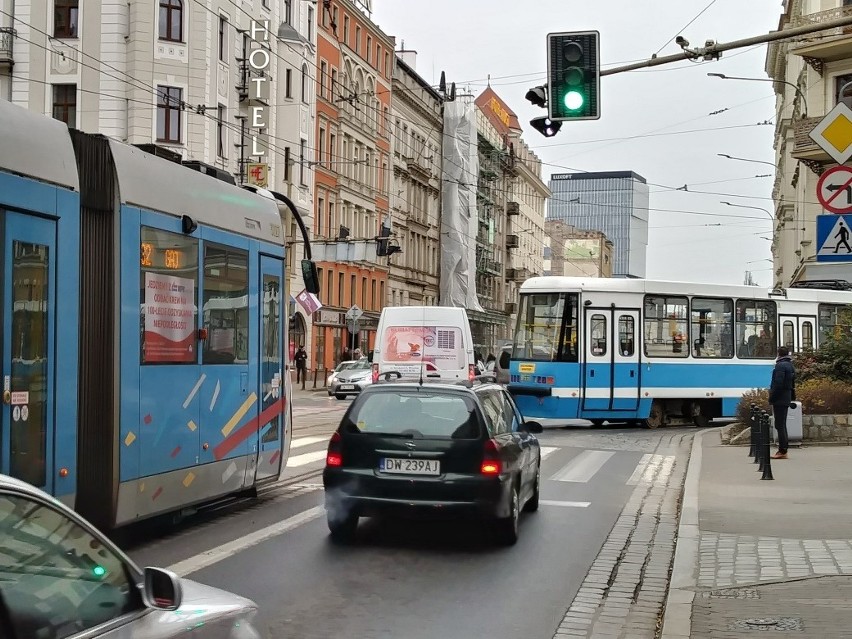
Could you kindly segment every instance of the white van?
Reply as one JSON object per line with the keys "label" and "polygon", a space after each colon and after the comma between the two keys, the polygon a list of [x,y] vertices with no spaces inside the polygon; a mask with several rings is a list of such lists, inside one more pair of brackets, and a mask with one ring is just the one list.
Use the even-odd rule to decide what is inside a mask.
{"label": "white van", "polygon": [[429,378],[452,382],[464,379],[473,380],[476,376],[473,341],[468,318],[464,307],[407,306],[403,307],[385,307],[379,320],[373,353],[372,364],[373,381],[377,381],[382,374],[396,370],[406,379]]}

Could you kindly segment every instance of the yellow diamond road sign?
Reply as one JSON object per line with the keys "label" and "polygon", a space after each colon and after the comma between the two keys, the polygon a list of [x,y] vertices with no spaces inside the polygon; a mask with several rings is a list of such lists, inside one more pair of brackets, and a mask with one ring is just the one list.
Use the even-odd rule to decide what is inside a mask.
{"label": "yellow diamond road sign", "polygon": [[845,103],[838,103],[809,134],[814,141],[839,164],[845,163],[852,155],[852,110]]}

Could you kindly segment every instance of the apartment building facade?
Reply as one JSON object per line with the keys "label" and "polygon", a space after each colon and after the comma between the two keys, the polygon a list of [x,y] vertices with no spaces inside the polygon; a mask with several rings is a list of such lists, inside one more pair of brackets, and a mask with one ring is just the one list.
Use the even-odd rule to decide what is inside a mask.
{"label": "apartment building facade", "polygon": [[578,229],[558,219],[546,220],[545,227],[546,236],[544,258],[544,271],[546,275],[580,277],[613,277],[613,243],[600,231]]}
{"label": "apartment building facade", "polygon": [[[852,29],[845,26],[788,41],[779,41],[768,45],[765,70],[774,83],[776,94],[776,123],[774,144],[777,168],[773,193],[775,216],[772,249],[775,287],[785,287],[804,280],[844,280],[852,283],[852,262],[818,262],[817,255],[820,251],[816,230],[817,216],[825,214],[815,195],[820,176],[837,163],[808,135],[840,101],[852,108]],[[778,29],[817,24],[852,14],[852,3],[848,0],[785,0]]]}
{"label": "apartment building facade", "polygon": [[[318,367],[333,367],[341,358],[345,348],[358,348],[365,353],[372,348],[381,310],[385,304],[388,266],[376,257],[375,248],[381,225],[390,216],[391,152],[391,134],[390,113],[395,43],[370,18],[367,5],[349,0],[324,1],[318,32],[315,182],[313,232],[318,254],[323,256],[319,264],[323,308],[313,314],[314,332],[309,351],[310,361]],[[357,326],[349,324],[345,315],[355,305],[363,312]]]}
{"label": "apartment building facade", "polygon": [[442,95],[430,86],[416,71],[416,51],[399,51],[397,57],[393,77],[393,99],[391,113],[394,128],[393,143],[393,178],[390,198],[392,206],[391,242],[398,244],[401,251],[389,256],[388,304],[392,306],[423,305],[437,305],[439,297],[442,131]]}

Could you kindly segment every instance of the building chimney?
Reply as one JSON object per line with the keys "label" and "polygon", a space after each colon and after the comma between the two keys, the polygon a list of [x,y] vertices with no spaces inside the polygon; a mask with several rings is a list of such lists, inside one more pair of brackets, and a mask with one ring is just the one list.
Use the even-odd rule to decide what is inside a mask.
{"label": "building chimney", "polygon": [[401,49],[396,52],[398,57],[408,66],[412,69],[416,71],[416,60],[417,52],[413,50],[406,50],[405,48],[404,39],[401,42]]}

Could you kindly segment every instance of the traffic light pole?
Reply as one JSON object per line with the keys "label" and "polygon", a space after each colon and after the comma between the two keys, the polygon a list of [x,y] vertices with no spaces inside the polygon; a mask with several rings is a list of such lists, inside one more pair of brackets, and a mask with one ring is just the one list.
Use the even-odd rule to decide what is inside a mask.
{"label": "traffic light pole", "polygon": [[718,54],[723,52],[776,41],[784,40],[800,36],[852,25],[852,16],[846,16],[837,19],[810,25],[775,31],[759,36],[723,43],[715,43],[702,48],[690,49],[686,47],[681,53],[660,57],[654,57],[645,61],[599,71],[601,76],[605,76],[687,60],[706,59],[718,58]]}

